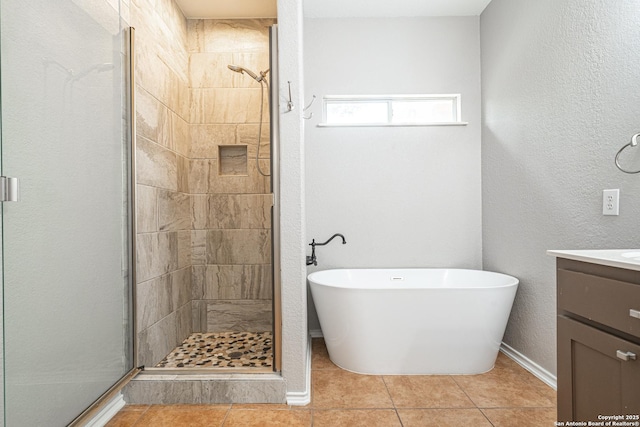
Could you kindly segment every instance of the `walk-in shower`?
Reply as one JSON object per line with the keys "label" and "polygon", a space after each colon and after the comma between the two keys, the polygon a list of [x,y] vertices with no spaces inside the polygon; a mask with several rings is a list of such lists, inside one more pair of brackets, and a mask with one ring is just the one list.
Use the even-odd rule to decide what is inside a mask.
{"label": "walk-in shower", "polygon": [[[154,71],[141,64],[138,106],[139,143],[138,182],[138,293],[138,319],[139,364],[145,366],[145,373],[205,373],[240,369],[252,372],[272,372],[278,369],[276,357],[277,311],[274,307],[274,228],[272,223],[274,199],[270,102],[271,70],[270,20],[191,20],[187,26],[191,40],[210,40],[212,44],[194,42],[181,57],[158,46],[158,55],[187,73],[188,81],[176,87],[184,93],[160,99],[162,88],[153,87],[156,82],[143,76]],[[162,115],[170,116],[172,132],[163,134],[161,127]],[[137,28],[155,28],[140,23]],[[162,162],[176,162],[168,168]],[[223,33],[227,38],[220,42]]]}

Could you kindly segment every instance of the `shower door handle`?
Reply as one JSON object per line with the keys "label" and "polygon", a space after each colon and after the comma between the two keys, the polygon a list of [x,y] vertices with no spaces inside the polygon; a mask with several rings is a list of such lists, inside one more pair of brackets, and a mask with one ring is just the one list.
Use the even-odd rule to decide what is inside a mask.
{"label": "shower door handle", "polygon": [[19,201],[19,183],[18,178],[12,177],[0,176],[0,202],[15,202]]}

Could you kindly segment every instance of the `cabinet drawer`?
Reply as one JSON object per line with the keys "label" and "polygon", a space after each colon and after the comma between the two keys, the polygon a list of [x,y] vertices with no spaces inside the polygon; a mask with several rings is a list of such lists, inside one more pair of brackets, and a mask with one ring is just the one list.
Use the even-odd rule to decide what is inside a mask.
{"label": "cabinet drawer", "polygon": [[640,338],[640,318],[634,317],[640,310],[640,285],[619,281],[567,270],[560,269],[557,271],[558,277],[558,309],[573,313],[593,321],[619,330]]}

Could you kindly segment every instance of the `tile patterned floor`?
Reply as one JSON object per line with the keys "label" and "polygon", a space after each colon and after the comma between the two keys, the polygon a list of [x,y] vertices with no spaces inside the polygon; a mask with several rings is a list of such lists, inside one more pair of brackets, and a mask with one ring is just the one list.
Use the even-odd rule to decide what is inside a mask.
{"label": "tile patterned floor", "polygon": [[256,367],[269,368],[273,367],[272,337],[271,332],[225,332],[221,333],[194,333],[184,340],[182,344],[175,349],[155,366],[162,368],[195,368],[204,367],[209,368],[213,367],[230,368],[251,368]]}
{"label": "tile patterned floor", "polygon": [[314,339],[312,345],[312,403],[305,407],[290,407],[286,405],[159,405],[127,406],[109,422],[108,427],[209,426],[232,427],[270,426],[359,427],[448,427],[501,427],[505,426],[534,427],[553,426],[556,419],[556,395],[554,391],[501,353],[493,370],[486,374],[469,376],[371,376],[354,374],[340,369],[330,362],[323,339]]}

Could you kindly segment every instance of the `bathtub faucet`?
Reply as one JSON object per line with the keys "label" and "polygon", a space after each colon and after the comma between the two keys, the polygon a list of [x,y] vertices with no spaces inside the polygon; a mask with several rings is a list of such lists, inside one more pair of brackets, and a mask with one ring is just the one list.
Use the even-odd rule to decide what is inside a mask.
{"label": "bathtub faucet", "polygon": [[326,245],[330,242],[336,237],[340,237],[342,239],[342,243],[346,245],[346,241],[345,238],[342,234],[336,233],[324,243],[316,243],[314,238],[311,243],[308,245],[312,246],[312,252],[311,256],[307,256],[306,259],[306,264],[307,266],[312,265],[316,265],[317,267],[317,261],[315,253],[315,247],[318,246],[322,246]]}

